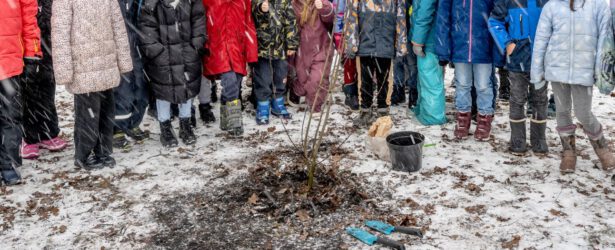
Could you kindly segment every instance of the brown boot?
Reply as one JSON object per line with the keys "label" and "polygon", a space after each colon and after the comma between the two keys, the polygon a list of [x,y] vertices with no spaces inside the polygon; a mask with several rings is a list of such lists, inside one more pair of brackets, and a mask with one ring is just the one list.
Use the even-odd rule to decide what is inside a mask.
{"label": "brown boot", "polygon": [[480,141],[485,141],[489,139],[492,126],[493,116],[494,115],[483,115],[479,114],[477,118],[477,126],[476,130],[474,134],[475,140]]}
{"label": "brown boot", "polygon": [[562,158],[560,165],[560,172],[563,174],[574,173],[576,168],[576,163],[577,159],[575,141],[575,135],[560,135],[561,140],[563,149]]}
{"label": "brown boot", "polygon": [[593,140],[590,139],[590,142],[596,153],[600,161],[603,170],[608,171],[615,169],[615,158],[611,152],[607,141],[604,136],[600,136],[597,140]]}
{"label": "brown boot", "polygon": [[455,128],[454,135],[457,139],[463,139],[468,137],[471,121],[472,116],[470,112],[458,112],[456,116],[456,118],[457,124]]}

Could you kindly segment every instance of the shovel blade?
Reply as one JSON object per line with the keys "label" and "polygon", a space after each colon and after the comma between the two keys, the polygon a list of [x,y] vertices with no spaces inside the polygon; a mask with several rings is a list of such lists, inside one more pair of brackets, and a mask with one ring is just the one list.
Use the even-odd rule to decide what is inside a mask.
{"label": "shovel blade", "polygon": [[395,229],[395,227],[384,222],[380,221],[375,221],[371,220],[373,221],[366,221],[365,224],[368,227],[372,229],[380,232],[387,235],[391,234]]}
{"label": "shovel blade", "polygon": [[375,244],[375,243],[378,239],[377,236],[371,234],[363,230],[358,228],[348,227],[346,230],[347,233],[352,236],[356,238],[366,244],[371,246]]}

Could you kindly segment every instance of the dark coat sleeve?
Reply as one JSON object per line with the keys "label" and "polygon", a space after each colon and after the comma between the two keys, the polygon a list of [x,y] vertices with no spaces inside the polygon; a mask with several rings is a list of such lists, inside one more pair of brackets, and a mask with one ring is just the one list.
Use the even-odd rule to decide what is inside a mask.
{"label": "dark coat sleeve", "polygon": [[204,46],[207,41],[206,23],[204,6],[202,1],[196,0],[198,1],[192,1],[191,21],[192,33],[191,39],[192,44],[197,50],[200,56],[203,56],[205,52]]}
{"label": "dark coat sleeve", "polygon": [[157,19],[156,11],[157,1],[155,0],[145,0],[144,7],[141,9],[141,13],[137,23],[140,32],[138,32],[139,38],[139,46],[144,56],[148,59],[152,59],[156,57],[161,54],[164,50],[164,46],[160,42],[160,31],[159,22]]}

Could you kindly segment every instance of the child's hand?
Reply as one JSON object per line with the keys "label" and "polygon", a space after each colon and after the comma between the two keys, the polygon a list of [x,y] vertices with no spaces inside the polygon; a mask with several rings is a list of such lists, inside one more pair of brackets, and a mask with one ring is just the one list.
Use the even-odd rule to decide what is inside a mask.
{"label": "child's hand", "polygon": [[323,4],[322,0],[315,0],[315,3],[314,1],[316,9],[318,9],[319,10],[323,8]]}
{"label": "child's hand", "polygon": [[265,0],[261,5],[261,11],[265,13],[269,12],[269,4],[268,0]]}
{"label": "child's hand", "polygon": [[287,52],[287,56],[291,57],[295,55],[296,52],[293,50],[288,50]]}

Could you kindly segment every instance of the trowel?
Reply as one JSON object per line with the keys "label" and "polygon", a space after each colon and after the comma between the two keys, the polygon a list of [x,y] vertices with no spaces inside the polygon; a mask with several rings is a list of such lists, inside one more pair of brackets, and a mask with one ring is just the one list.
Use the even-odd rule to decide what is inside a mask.
{"label": "trowel", "polygon": [[363,230],[358,228],[349,227],[346,228],[346,232],[364,243],[370,246],[372,246],[377,243],[377,244],[381,244],[385,246],[400,250],[406,250],[403,244],[397,241],[393,240],[383,237],[378,237]]}
{"label": "trowel", "polygon": [[423,237],[423,235],[420,229],[416,228],[404,227],[396,227],[381,221],[376,221],[372,220],[370,221],[366,221],[365,224],[368,227],[372,229],[380,232],[384,234],[389,235],[394,232],[397,232],[412,235],[417,236],[421,238]]}

